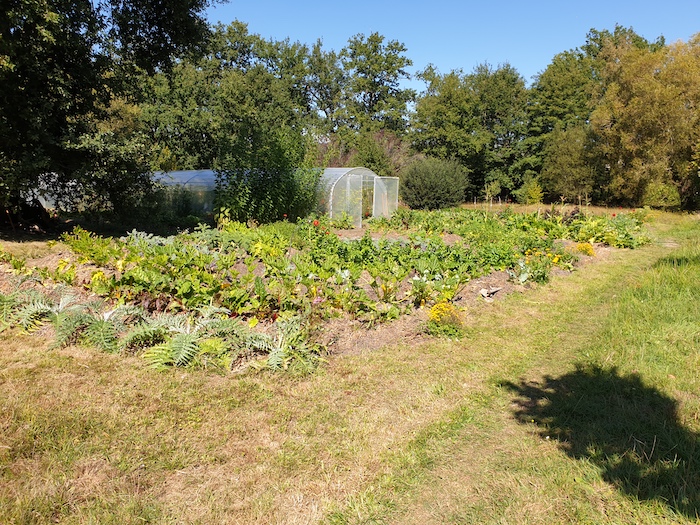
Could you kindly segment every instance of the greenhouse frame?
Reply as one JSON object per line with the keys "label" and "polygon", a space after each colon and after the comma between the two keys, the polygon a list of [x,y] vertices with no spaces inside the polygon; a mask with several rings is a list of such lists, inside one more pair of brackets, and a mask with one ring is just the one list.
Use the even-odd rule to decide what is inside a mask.
{"label": "greenhouse frame", "polygon": [[[390,217],[398,208],[398,195],[399,179],[395,177],[381,177],[369,169],[362,167],[330,167],[322,170],[320,175],[318,200],[319,212],[328,214],[331,219],[341,219],[348,216],[354,228],[361,228],[363,217]],[[192,211],[203,213],[212,213],[214,206],[216,190],[217,174],[216,170],[181,170],[168,172],[159,172],[154,174],[154,180],[167,188],[178,188],[186,191]]]}
{"label": "greenhouse frame", "polygon": [[324,169],[321,178],[321,184],[319,202],[320,211],[327,213],[331,219],[340,219],[344,216],[349,217],[354,228],[362,228],[362,217],[390,217],[396,210],[398,206],[398,195],[399,179],[395,177],[381,177],[369,169],[361,167],[333,167]]}
{"label": "greenhouse frame", "polygon": [[186,191],[189,196],[189,204],[194,212],[205,213],[209,213],[213,212],[216,188],[216,171],[212,170],[177,170],[179,171],[161,172],[154,173],[154,180],[167,188],[174,188],[178,187]]}

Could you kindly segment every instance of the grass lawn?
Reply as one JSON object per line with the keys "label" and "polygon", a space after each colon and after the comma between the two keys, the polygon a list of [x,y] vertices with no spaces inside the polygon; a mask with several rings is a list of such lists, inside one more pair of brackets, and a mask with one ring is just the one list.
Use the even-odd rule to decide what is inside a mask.
{"label": "grass lawn", "polygon": [[654,243],[635,250],[615,250],[607,257],[548,283],[468,311],[467,335],[460,340],[433,338],[410,347],[401,341],[378,350],[331,356],[314,375],[299,377],[266,372],[221,376],[210,372],[175,369],[156,373],[142,359],[102,353],[81,347],[53,349],[42,338],[9,330],[0,334],[0,523],[132,524],[155,523],[213,524],[528,523],[697,523],[700,504],[700,224],[698,217],[654,213],[650,227]]}

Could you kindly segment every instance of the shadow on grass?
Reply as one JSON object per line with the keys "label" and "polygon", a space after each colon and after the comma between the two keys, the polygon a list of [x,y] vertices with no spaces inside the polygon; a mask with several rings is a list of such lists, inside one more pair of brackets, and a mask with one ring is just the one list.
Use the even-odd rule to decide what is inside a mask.
{"label": "shadow on grass", "polygon": [[678,420],[676,401],[652,387],[645,385],[637,375],[620,375],[616,369],[605,369],[597,367],[581,367],[561,377],[546,377],[541,381],[506,384],[517,396],[514,409],[516,418],[523,424],[537,424],[541,437],[558,440],[561,449],[573,458],[589,460],[600,468],[603,479],[625,494],[643,500],[655,500],[688,517],[697,518],[700,511],[700,457],[699,436],[683,427]]}
{"label": "shadow on grass", "polygon": [[673,268],[696,267],[700,266],[700,254],[694,254],[688,255],[671,255],[660,259],[654,263],[653,268],[661,268],[668,267]]}

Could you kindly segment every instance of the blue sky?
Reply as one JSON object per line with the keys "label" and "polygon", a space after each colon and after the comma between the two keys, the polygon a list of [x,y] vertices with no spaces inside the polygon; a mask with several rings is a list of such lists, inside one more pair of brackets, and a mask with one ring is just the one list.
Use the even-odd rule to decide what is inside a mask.
{"label": "blue sky", "polygon": [[[508,62],[530,83],[531,77],[544,70],[557,53],[583,45],[588,31],[592,28],[613,30],[616,23],[633,29],[651,41],[663,34],[667,43],[688,39],[700,31],[700,0],[590,0],[586,2],[554,1],[495,1],[463,2],[444,0],[414,1],[356,0],[352,2],[319,1],[249,0],[245,2],[231,0],[227,3],[208,9],[209,22],[227,24],[237,19],[248,24],[249,31],[274,40],[288,39],[311,45],[320,37],[326,50],[341,50],[352,35],[379,32],[388,40],[397,40],[407,47],[406,56],[413,61],[412,73],[432,63],[444,74],[456,68],[470,73],[476,65],[486,62],[494,66]],[[421,90],[423,83],[411,82],[411,87]]]}

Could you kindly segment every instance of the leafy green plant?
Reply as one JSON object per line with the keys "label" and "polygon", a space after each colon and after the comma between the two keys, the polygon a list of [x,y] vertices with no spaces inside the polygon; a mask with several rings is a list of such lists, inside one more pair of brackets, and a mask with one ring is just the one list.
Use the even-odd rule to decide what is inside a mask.
{"label": "leafy green plant", "polygon": [[464,202],[466,192],[469,186],[469,173],[459,162],[443,160],[434,158],[428,158],[411,163],[401,175],[400,195],[404,203],[412,209],[425,209],[430,210],[455,206]]}
{"label": "leafy green plant", "polygon": [[135,338],[133,334],[129,336],[129,341],[142,343],[146,336],[162,336],[162,342],[146,349],[143,354],[144,359],[154,368],[163,369],[175,366],[202,366],[209,364],[227,368],[233,360],[241,356],[260,352],[268,353],[272,347],[270,336],[252,333],[241,321],[227,317],[229,311],[219,308],[206,308],[199,311],[199,315],[163,315],[149,322],[160,330],[149,332],[142,327],[138,333],[141,337]]}
{"label": "leafy green plant", "polygon": [[519,189],[514,191],[513,193],[519,203],[524,204],[539,204],[543,202],[544,192],[536,177],[532,177],[527,179]]}
{"label": "leafy green plant", "polygon": [[9,294],[4,294],[0,293],[0,333],[12,326],[13,315],[15,310],[19,305],[18,294],[16,291]]}
{"label": "leafy green plant", "polygon": [[272,370],[285,370],[299,374],[307,374],[314,371],[320,362],[320,346],[309,342],[308,335],[299,316],[289,317],[276,321],[276,334],[267,358],[264,362],[264,366]]}
{"label": "leafy green plant", "polygon": [[593,243],[601,242],[614,247],[623,248],[636,248],[649,242],[649,238],[641,230],[641,220],[637,214],[613,213],[608,217],[594,217],[580,216],[571,221],[568,232],[569,237],[576,241]]}
{"label": "leafy green plant", "polygon": [[110,237],[102,237],[88,231],[77,225],[70,233],[63,234],[62,239],[65,243],[69,245],[74,252],[82,255],[82,261],[91,261],[99,265],[105,265],[119,258],[120,253],[118,248]]}
{"label": "leafy green plant", "polygon": [[277,168],[263,169],[223,170],[218,186],[219,212],[219,223],[230,221],[246,222],[253,220],[259,223],[268,223],[286,218],[294,220],[307,216],[316,206],[318,195],[321,171],[313,169],[300,169],[282,166]]}
{"label": "leafy green plant", "polygon": [[140,308],[129,305],[121,305],[111,309],[102,301],[97,300],[86,304],[75,303],[57,313],[52,320],[55,328],[55,334],[54,346],[60,347],[76,343],[81,343],[106,352],[115,353],[120,349],[119,338],[127,329],[128,325],[139,322],[145,317],[145,312]]}
{"label": "leafy green plant", "polygon": [[13,313],[13,323],[19,326],[23,330],[29,332],[36,330],[48,320],[66,309],[73,303],[73,296],[63,296],[58,303],[55,302],[48,297],[38,292],[32,290],[28,290],[20,295],[20,305]]}
{"label": "leafy green plant", "polygon": [[[159,347],[159,354],[152,350],[153,361],[168,366],[183,362],[223,367],[246,354],[240,329],[249,322],[268,321],[300,314],[316,319],[345,314],[369,324],[392,320],[411,308],[451,301],[468,280],[495,270],[508,270],[517,282],[545,282],[553,268],[571,269],[574,255],[555,245],[554,239],[567,238],[630,247],[645,243],[640,214],[615,214],[605,217],[533,213],[520,215],[507,208],[498,213],[460,209],[425,211],[402,209],[390,218],[371,221],[373,231],[401,232],[400,238],[373,239],[368,232],[359,239],[341,238],[333,229],[336,225],[326,216],[313,216],[293,224],[288,221],[260,226],[223,218],[218,229],[201,226],[192,232],[166,237],[134,231],[121,238],[94,242],[92,235],[78,229],[64,240],[82,260],[103,260],[103,265],[93,272],[88,287],[100,295],[123,305],[140,305],[157,315],[118,333],[118,349],[130,351]],[[224,308],[238,324],[239,335],[212,333],[199,326],[204,316],[197,310],[209,306]],[[169,345],[186,343],[186,337],[173,341],[177,333],[189,333],[185,327],[189,318],[190,334],[195,327],[197,351],[190,357],[189,346],[172,349]],[[94,336],[113,341],[106,322],[94,326]],[[273,343],[260,340],[261,346],[249,345],[252,354],[265,353],[264,347]],[[183,312],[180,316],[166,317],[163,313]],[[85,325],[75,328],[83,339]],[[169,323],[177,319],[179,330]],[[206,352],[200,342],[209,341]]]}

